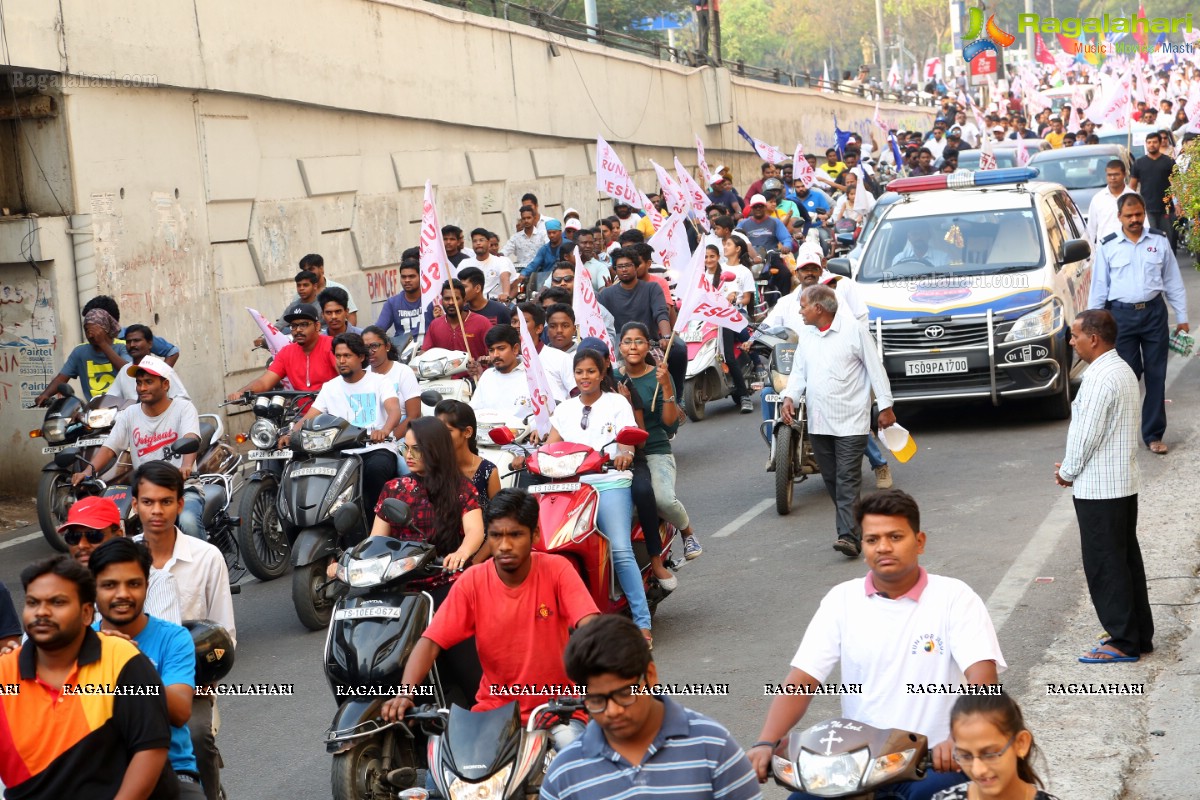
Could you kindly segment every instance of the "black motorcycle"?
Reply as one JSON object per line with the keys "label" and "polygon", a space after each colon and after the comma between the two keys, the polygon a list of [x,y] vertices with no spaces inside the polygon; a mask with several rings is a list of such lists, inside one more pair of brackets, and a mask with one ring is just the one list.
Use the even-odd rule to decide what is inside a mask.
{"label": "black motorcycle", "polygon": [[808,430],[805,398],[796,404],[795,417],[791,425],[784,424],[781,416],[782,398],[781,393],[788,382],[797,345],[797,336],[787,328],[771,329],[757,328],[751,339],[751,352],[768,364],[765,376],[771,388],[762,398],[762,402],[774,404],[775,412],[773,420],[760,424],[760,434],[770,450],[770,466],[775,475],[775,496],[777,513],[784,516],[790,513],[796,484],[819,472]]}
{"label": "black motorcycle", "polygon": [[[441,573],[442,565],[431,544],[380,537],[370,537],[340,557],[336,577],[338,589],[346,593],[335,603],[324,652],[326,678],[339,707],[325,735],[326,750],[333,755],[331,778],[334,799],[393,798],[397,791],[418,785],[418,771],[426,766],[426,749],[424,740],[403,724],[382,722],[379,718],[381,704],[395,694],[412,651],[434,616],[434,601],[428,593],[411,588],[412,581]],[[422,687],[438,707],[445,707],[448,696],[464,704],[470,701],[460,690],[443,686],[436,664]],[[402,501],[385,499],[381,513],[394,526],[402,528],[409,524],[409,509]]]}
{"label": "black motorcycle", "polygon": [[[546,770],[555,755],[549,729],[555,725],[566,722],[584,706],[579,698],[561,698],[536,708],[530,715],[528,724],[522,726],[519,702],[515,701],[490,711],[474,712],[458,706],[449,709],[426,706],[410,711],[405,719],[421,724],[430,735],[430,771],[441,795],[449,800],[465,800],[469,798],[494,798],[498,800],[536,800]],[[427,796],[419,790],[409,790],[398,795],[403,799]]]}
{"label": "black motorcycle", "polygon": [[363,462],[359,456],[344,451],[367,446],[370,432],[334,415],[321,414],[306,421],[301,429],[289,436],[293,457],[284,470],[278,495],[277,512],[282,523],[299,529],[290,555],[293,567],[292,598],[299,620],[312,631],[328,628],[332,614],[333,600],[328,593],[327,568],[339,550],[349,548],[361,541],[368,533],[366,522],[373,510],[365,508],[362,487]]}
{"label": "black motorcycle", "polygon": [[[136,401],[98,395],[84,405],[68,384],[60,384],[57,395],[47,408],[41,429],[30,431],[29,437],[46,441],[42,454],[55,456],[42,469],[37,496],[37,509],[39,525],[47,542],[58,551],[67,552],[67,546],[56,529],[66,521],[67,513],[75,498],[71,481],[74,472],[80,467],[75,458],[65,459],[60,463],[56,456],[70,448],[86,460],[91,458],[106,439],[120,410]],[[130,469],[128,459],[117,458],[112,461],[101,477],[110,481],[123,479]]]}
{"label": "black motorcycle", "polygon": [[294,526],[283,526],[276,509],[279,487],[286,463],[292,456],[291,449],[277,445],[280,434],[287,431],[300,415],[305,405],[303,399],[316,397],[316,392],[281,390],[258,395],[247,393],[233,404],[251,404],[255,418],[246,437],[254,447],[246,457],[256,465],[241,493],[238,506],[240,523],[236,532],[246,567],[259,580],[268,581],[281,576],[287,569],[288,559],[297,530]]}

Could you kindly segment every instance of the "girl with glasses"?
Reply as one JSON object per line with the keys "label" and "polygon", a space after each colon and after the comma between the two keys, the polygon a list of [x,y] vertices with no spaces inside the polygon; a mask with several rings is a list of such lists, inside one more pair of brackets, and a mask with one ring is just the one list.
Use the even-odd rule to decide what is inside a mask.
{"label": "girl with glasses", "polygon": [[587,445],[596,450],[606,449],[612,459],[612,469],[606,473],[579,476],[579,480],[592,486],[598,492],[597,526],[610,544],[614,572],[628,601],[633,618],[647,640],[651,642],[651,619],[640,572],[632,549],[631,532],[633,515],[632,470],[634,448],[613,443],[617,433],[623,428],[637,425],[631,405],[613,386],[608,371],[607,359],[598,351],[585,346],[585,341],[573,359],[574,375],[579,394],[557,405],[551,419],[551,431],[545,443],[569,442]]}
{"label": "girl with glasses", "polygon": [[1038,753],[1032,733],[1026,729],[1021,709],[1009,695],[1002,693],[998,695],[965,695],[958,698],[951,711],[951,736],[954,746],[952,757],[971,780],[935,794],[932,800],[1056,800],[1044,790],[1044,785],[1031,763]]}
{"label": "girl with glasses", "polygon": [[[400,362],[400,356],[395,345],[391,342],[384,330],[374,324],[363,329],[362,337],[368,351],[368,371],[385,376],[394,386],[401,408],[401,420],[392,433],[395,438],[402,439],[411,421],[421,415],[420,389],[414,371],[408,366]],[[398,470],[400,475],[409,474],[403,458],[398,458]]]}
{"label": "girl with glasses", "polygon": [[477,419],[473,408],[467,403],[451,399],[439,401],[433,413],[447,428],[450,434],[457,464],[462,475],[470,481],[476,490],[481,505],[485,505],[501,488],[500,476],[496,464],[479,456],[476,440]]}

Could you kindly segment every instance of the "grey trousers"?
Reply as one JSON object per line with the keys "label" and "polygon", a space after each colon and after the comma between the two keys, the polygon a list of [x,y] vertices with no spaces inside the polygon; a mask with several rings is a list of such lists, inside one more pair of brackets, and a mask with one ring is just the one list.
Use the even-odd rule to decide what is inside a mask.
{"label": "grey trousers", "polygon": [[838,538],[861,539],[861,530],[854,520],[853,507],[860,495],[862,479],[862,461],[866,448],[868,436],[838,436],[810,434],[814,456],[817,462],[828,493],[836,506],[836,527]]}
{"label": "grey trousers", "polygon": [[213,721],[215,697],[197,695],[193,700],[192,712],[188,724],[203,790],[207,800],[219,800],[221,796],[220,771],[223,766],[223,762],[216,745]]}

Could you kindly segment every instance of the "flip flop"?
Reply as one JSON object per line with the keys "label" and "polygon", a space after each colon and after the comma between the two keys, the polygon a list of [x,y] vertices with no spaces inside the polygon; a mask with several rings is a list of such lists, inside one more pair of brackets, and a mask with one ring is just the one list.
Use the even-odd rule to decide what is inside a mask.
{"label": "flip flop", "polygon": [[1103,645],[1102,646],[1091,649],[1087,655],[1079,657],[1078,662],[1086,664],[1119,663],[1127,663],[1138,662],[1141,656],[1133,656],[1121,655],[1114,650]]}
{"label": "flip flop", "polygon": [[1168,447],[1163,441],[1155,441],[1148,444],[1148,448],[1151,452],[1160,455],[1168,454]]}

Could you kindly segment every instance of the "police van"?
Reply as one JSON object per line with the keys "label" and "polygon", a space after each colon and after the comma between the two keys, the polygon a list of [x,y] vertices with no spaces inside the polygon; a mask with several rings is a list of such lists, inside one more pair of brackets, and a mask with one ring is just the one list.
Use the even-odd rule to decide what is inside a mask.
{"label": "police van", "polygon": [[1086,308],[1091,276],[1091,251],[1082,217],[1063,186],[1037,181],[1037,168],[1018,168],[895,179],[887,187],[900,197],[881,211],[853,267],[848,259],[831,259],[827,269],[836,274],[854,278],[869,309],[869,325],[883,358],[897,402],[919,402],[988,399],[995,405],[1020,398],[1038,398],[1045,415],[1059,420],[1070,416],[1071,383],[1086,368],[1069,345],[1070,324],[1076,314]]}

